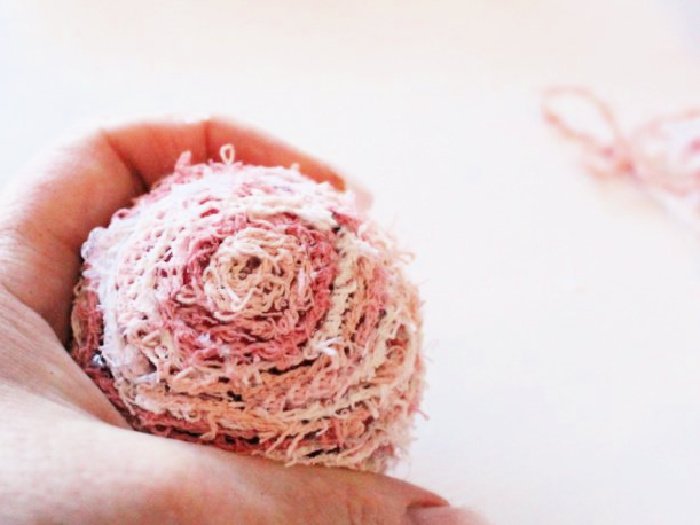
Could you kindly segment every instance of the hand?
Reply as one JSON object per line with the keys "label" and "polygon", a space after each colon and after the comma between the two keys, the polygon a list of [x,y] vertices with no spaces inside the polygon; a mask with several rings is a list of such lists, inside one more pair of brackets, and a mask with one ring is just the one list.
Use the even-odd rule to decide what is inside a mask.
{"label": "hand", "polygon": [[406,523],[467,523],[464,513],[445,508],[446,502],[432,493],[388,477],[336,469],[295,466],[289,468],[263,459],[239,456],[219,450],[131,431],[118,413],[64,351],[73,287],[79,273],[79,247],[93,227],[106,224],[112,214],[170,170],[181,151],[191,150],[193,163],[217,156],[222,143],[235,143],[237,158],[247,163],[288,166],[296,161],[304,174],[344,188],[344,181],[329,168],[277,142],[246,129],[217,119],[194,123],[158,122],[101,130],[59,148],[32,168],[6,193],[7,201],[0,212],[0,411],[3,416],[0,435],[0,521],[28,523]]}

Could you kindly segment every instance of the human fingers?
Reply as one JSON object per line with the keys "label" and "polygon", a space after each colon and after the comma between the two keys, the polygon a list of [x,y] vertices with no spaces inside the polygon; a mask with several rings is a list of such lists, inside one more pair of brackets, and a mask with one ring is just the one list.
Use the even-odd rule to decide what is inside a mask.
{"label": "human fingers", "polygon": [[170,171],[182,151],[191,151],[193,162],[202,162],[218,154],[218,149],[225,143],[235,144],[237,159],[250,164],[283,165],[298,164],[302,173],[317,180],[327,180],[340,189],[344,188],[344,180],[327,166],[277,140],[224,119],[213,118],[194,122],[164,121],[142,122],[94,131],[79,139],[65,143],[31,165],[5,194],[0,213],[0,284],[45,318],[62,338],[67,331],[71,293],[79,267],[79,248],[92,228],[106,224],[113,213]]}

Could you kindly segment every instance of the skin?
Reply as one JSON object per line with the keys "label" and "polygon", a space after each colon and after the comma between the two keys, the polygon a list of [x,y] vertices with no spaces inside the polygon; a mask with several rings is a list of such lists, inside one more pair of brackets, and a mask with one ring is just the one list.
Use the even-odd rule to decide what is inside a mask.
{"label": "skin", "polygon": [[[258,458],[243,457],[211,448],[134,432],[65,352],[73,287],[79,273],[79,247],[93,227],[106,224],[113,213],[170,171],[180,152],[190,149],[194,163],[217,157],[221,144],[235,143],[237,159],[253,164],[282,165],[299,164],[301,171],[318,180],[327,180],[340,189],[346,184],[332,169],[274,140],[227,121],[210,119],[196,122],[146,122],[99,130],[60,146],[28,168],[5,194],[6,200],[0,208],[0,413],[4,414],[0,432],[0,523],[18,523],[407,523],[425,514],[407,509],[446,506],[444,499],[423,489],[387,477],[336,469],[284,466]],[[448,516],[442,523],[467,522]]]}

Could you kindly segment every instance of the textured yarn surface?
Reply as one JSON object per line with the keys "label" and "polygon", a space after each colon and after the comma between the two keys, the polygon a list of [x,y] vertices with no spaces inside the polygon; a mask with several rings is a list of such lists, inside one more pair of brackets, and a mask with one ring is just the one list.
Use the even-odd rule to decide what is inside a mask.
{"label": "textured yarn surface", "polygon": [[260,455],[289,464],[306,463],[380,471],[405,448],[422,389],[421,322],[417,290],[404,278],[405,255],[397,250],[393,242],[355,208],[351,196],[305,178],[294,169],[249,166],[234,162],[232,146],[222,148],[222,163],[190,165],[188,154],[183,154],[172,173],[128,208],[116,212],[107,228],[95,228],[82,248],[84,264],[74,299],[72,356],[136,429],[170,437],[209,444],[241,453]]}

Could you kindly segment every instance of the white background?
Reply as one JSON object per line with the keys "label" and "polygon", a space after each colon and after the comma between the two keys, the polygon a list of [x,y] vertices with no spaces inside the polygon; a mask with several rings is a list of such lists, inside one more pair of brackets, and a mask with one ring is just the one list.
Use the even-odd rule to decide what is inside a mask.
{"label": "white background", "polygon": [[328,161],[364,183],[375,195],[375,211],[418,256],[413,269],[424,295],[430,387],[423,405],[431,420],[419,422],[410,460],[397,473],[481,512],[495,524],[695,524],[700,520],[700,239],[667,216],[635,189],[592,181],[577,166],[574,154],[542,126],[538,111],[538,89],[552,83],[583,83],[610,97],[629,125],[657,113],[700,104],[700,11],[689,1],[571,0],[374,1],[370,2],[306,1],[0,1],[0,174],[4,182],[30,157],[65,132],[92,122],[148,114],[224,113],[260,127]]}

